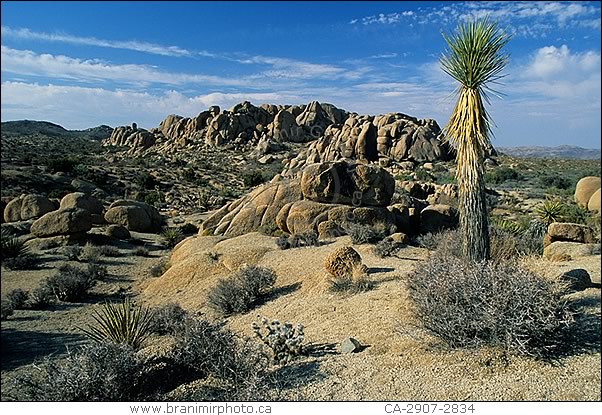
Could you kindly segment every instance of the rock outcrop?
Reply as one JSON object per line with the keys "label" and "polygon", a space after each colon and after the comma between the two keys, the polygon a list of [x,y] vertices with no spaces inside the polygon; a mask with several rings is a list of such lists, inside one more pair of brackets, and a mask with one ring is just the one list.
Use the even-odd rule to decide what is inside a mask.
{"label": "rock outcrop", "polygon": [[225,111],[215,106],[191,118],[170,114],[155,128],[148,131],[132,125],[115,128],[110,138],[104,141],[103,145],[127,146],[132,154],[140,154],[151,148],[161,151],[173,151],[178,148],[201,145],[220,146],[230,145],[250,150],[255,149],[259,142],[270,140],[276,143],[300,143],[313,141],[312,145],[287,164],[285,171],[295,172],[310,164],[347,158],[369,161],[388,159],[396,161],[410,160],[420,162],[450,159],[449,147],[441,142],[441,130],[435,121],[430,119],[421,120],[401,113],[372,116],[351,114],[330,104],[313,101],[306,105],[273,105],[265,104],[258,107],[246,101]]}
{"label": "rock outcrop", "polygon": [[442,133],[436,121],[429,119],[421,120],[400,113],[381,115],[377,117],[350,115],[343,124],[332,124],[326,128],[324,135],[310,145],[308,149],[303,151],[295,158],[289,162],[285,169],[285,174],[292,174],[309,164],[320,162],[331,161],[347,158],[369,161],[378,161],[382,158],[399,162],[405,161],[428,162],[438,160],[448,160],[452,157],[449,147],[441,141]]}
{"label": "rock outcrop", "polygon": [[31,226],[30,232],[37,237],[42,238],[64,235],[80,234],[89,231],[92,227],[92,219],[89,211],[77,208],[66,208],[50,212],[37,219]]}
{"label": "rock outcrop", "polygon": [[56,210],[57,206],[45,196],[31,194],[29,195],[22,195],[9,201],[5,207],[3,213],[4,222],[17,222],[31,219],[38,218],[49,212]]}
{"label": "rock outcrop", "polygon": [[104,216],[106,222],[123,226],[131,231],[146,232],[151,232],[159,230],[163,223],[163,219],[157,209],[145,203],[128,200],[118,200],[110,205]]}
{"label": "rock outcrop", "polygon": [[[592,197],[601,187],[601,181],[600,177],[591,176],[587,176],[579,180],[576,186],[574,197],[576,203],[582,207],[589,208],[589,202]],[[597,198],[600,199],[600,193],[598,193]],[[595,209],[595,200],[592,205]],[[599,201],[598,204],[599,207]]]}
{"label": "rock outcrop", "polygon": [[[199,233],[217,235],[236,236],[255,231],[262,227],[266,229],[279,229],[283,232],[294,234],[311,230],[323,233],[342,228],[349,223],[368,225],[384,224],[387,229],[392,229],[407,233],[416,233],[416,229],[410,229],[409,208],[388,207],[394,191],[394,182],[390,174],[380,167],[340,161],[335,163],[322,163],[308,166],[300,177],[278,181],[260,186],[241,198],[224,206],[205,221]],[[319,226],[324,222],[329,222],[328,226]]]}

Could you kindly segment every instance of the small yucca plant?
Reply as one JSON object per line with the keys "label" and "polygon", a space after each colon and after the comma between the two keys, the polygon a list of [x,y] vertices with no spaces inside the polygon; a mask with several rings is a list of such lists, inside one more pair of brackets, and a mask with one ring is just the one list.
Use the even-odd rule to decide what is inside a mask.
{"label": "small yucca plant", "polygon": [[98,342],[110,342],[120,344],[126,344],[135,349],[139,348],[143,342],[151,333],[152,316],[148,308],[144,308],[140,305],[133,304],[127,299],[121,304],[104,303],[102,311],[95,310],[93,316],[97,324],[96,326],[89,325],[88,329],[80,329],[92,339]]}
{"label": "small yucca plant", "polygon": [[510,234],[516,236],[520,235],[525,230],[520,223],[503,219],[495,222],[494,225],[497,229]]}
{"label": "small yucca plant", "polygon": [[564,205],[560,201],[556,200],[548,199],[541,203],[535,210],[540,222],[547,226],[554,222],[557,222],[562,220],[564,212]]}
{"label": "small yucca plant", "polygon": [[10,258],[14,258],[27,255],[30,253],[30,248],[26,246],[24,241],[22,241],[17,238],[6,229],[1,229],[0,238],[0,251],[1,259]]}
{"label": "small yucca plant", "polygon": [[182,231],[178,228],[164,228],[162,232],[162,236],[166,244],[169,248],[173,248],[181,241],[183,236]]}

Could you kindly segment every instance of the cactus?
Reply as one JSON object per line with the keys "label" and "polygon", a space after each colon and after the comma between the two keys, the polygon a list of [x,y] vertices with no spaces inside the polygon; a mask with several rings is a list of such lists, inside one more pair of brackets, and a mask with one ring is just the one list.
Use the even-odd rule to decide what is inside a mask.
{"label": "cactus", "polygon": [[298,323],[295,327],[289,322],[282,324],[277,320],[273,320],[271,324],[265,316],[261,321],[264,330],[255,322],[252,323],[252,327],[255,334],[259,339],[271,349],[273,357],[274,364],[286,364],[296,357],[302,354],[303,350],[304,332],[304,326]]}

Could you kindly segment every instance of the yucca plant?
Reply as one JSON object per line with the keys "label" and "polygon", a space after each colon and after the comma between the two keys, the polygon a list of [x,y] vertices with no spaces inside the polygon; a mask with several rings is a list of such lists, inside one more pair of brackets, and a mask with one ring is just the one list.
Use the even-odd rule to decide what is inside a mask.
{"label": "yucca plant", "polygon": [[502,231],[506,232],[514,236],[520,235],[525,229],[521,223],[508,220],[504,219],[500,219],[495,221],[494,226],[498,229]]}
{"label": "yucca plant", "polygon": [[144,308],[140,305],[136,306],[127,298],[122,304],[104,303],[102,311],[94,310],[93,317],[98,325],[89,325],[88,329],[80,329],[89,337],[98,342],[110,342],[120,344],[126,344],[137,350],[146,338],[151,334],[152,316],[148,308]]}
{"label": "yucca plant", "polygon": [[24,241],[20,240],[14,236],[11,232],[3,228],[0,232],[0,251],[1,259],[21,257],[29,254],[30,250],[28,246],[26,246]]}
{"label": "yucca plant", "polygon": [[565,207],[563,203],[557,200],[547,199],[534,209],[536,213],[540,222],[548,227],[551,223],[560,221],[564,218]]}
{"label": "yucca plant", "polygon": [[448,46],[440,60],[443,71],[460,83],[457,89],[458,100],[444,131],[447,140],[457,149],[457,165],[456,176],[459,186],[460,229],[463,241],[463,255],[470,260],[486,260],[490,254],[487,211],[484,178],[484,160],[486,148],[491,147],[492,121],[484,106],[485,102],[489,103],[487,92],[495,92],[488,86],[503,77],[501,73],[508,61],[508,55],[501,51],[509,40],[509,36],[499,29],[496,23],[483,18],[461,24],[453,35],[442,34]]}
{"label": "yucca plant", "polygon": [[162,236],[166,244],[169,248],[173,248],[182,240],[183,236],[182,231],[178,228],[164,228],[162,232]]}

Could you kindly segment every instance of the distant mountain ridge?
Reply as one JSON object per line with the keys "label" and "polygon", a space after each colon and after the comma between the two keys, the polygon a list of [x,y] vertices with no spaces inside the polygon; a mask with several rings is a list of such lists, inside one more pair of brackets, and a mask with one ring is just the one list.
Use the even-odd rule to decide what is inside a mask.
{"label": "distant mountain ridge", "polygon": [[509,155],[514,157],[531,158],[548,158],[571,159],[601,159],[601,149],[589,149],[576,146],[562,145],[557,147],[535,146],[505,147],[496,147],[498,153]]}
{"label": "distant mountain ridge", "polygon": [[68,130],[57,124],[46,121],[22,120],[12,121],[2,122],[0,128],[2,135],[23,135],[40,134],[48,137],[65,138],[82,138],[99,141],[108,138],[112,134],[113,128],[106,125],[102,125],[82,130]]}

